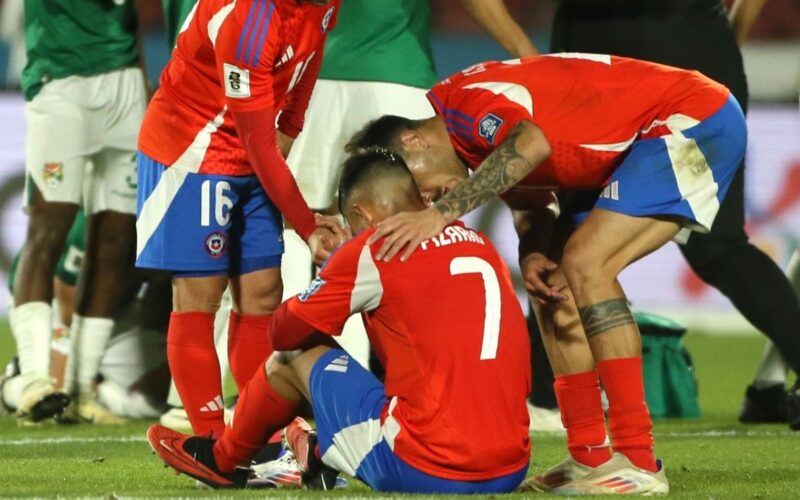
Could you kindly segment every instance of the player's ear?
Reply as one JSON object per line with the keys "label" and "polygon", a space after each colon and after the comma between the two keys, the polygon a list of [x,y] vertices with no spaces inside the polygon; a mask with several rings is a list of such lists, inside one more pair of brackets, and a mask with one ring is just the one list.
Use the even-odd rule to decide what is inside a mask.
{"label": "player's ear", "polygon": [[375,219],[371,212],[363,206],[359,204],[353,204],[353,212],[356,216],[358,220],[360,226],[365,227],[370,227],[374,226]]}
{"label": "player's ear", "polygon": [[418,130],[408,129],[400,133],[399,137],[399,141],[402,145],[405,151],[409,152],[425,150],[430,146],[422,134]]}

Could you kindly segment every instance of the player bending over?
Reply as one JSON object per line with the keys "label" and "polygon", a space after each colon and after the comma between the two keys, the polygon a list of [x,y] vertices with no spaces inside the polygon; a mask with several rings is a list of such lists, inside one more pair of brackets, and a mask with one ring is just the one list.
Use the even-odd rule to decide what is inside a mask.
{"label": "player bending over", "polygon": [[145,116],[139,140],[139,198],[137,228],[137,266],[174,272],[174,306],[168,333],[168,355],[171,374],[196,434],[220,435],[224,429],[222,391],[214,340],[214,317],[224,291],[230,282],[234,305],[230,319],[228,354],[232,373],[240,392],[272,351],[267,334],[271,315],[281,298],[282,213],[311,248],[316,259],[324,258],[335,242],[332,233],[317,224],[341,231],[334,219],[315,216],[306,205],[284,160],[303,124],[304,113],[319,70],[326,32],[334,26],[339,1],[311,0],[208,0],[198,3],[186,23]]}
{"label": "player bending over", "polygon": [[[390,147],[404,156],[424,193],[439,200],[426,211],[396,215],[381,224],[369,242],[388,235],[374,257],[385,262],[405,246],[404,259],[424,240],[440,233],[445,225],[501,193],[516,205],[537,197],[523,188],[605,189],[584,221],[572,234],[550,237],[553,217],[542,217],[521,234],[521,268],[535,301],[549,356],[557,377],[555,387],[568,437],[571,459],[545,474],[536,487],[570,493],[667,493],[667,479],[653,452],[652,422],[644,399],[640,337],[617,277],[627,265],[667,243],[683,229],[708,231],[745,151],[746,127],[741,110],[729,90],[697,73],[629,59],[593,54],[556,54],[549,56],[478,64],[439,83],[428,94],[437,116],[419,121],[387,116],[368,125],[353,141],[354,145]],[[598,381],[602,382],[609,400],[609,429],[614,455],[608,448]],[[476,172],[466,180],[465,164]]]}
{"label": "player bending over", "polygon": [[[406,262],[383,262],[373,257],[379,245],[366,244],[376,225],[392,214],[426,208],[403,159],[384,151],[372,151],[347,160],[339,189],[341,210],[357,237],[336,251],[307,290],[278,307],[269,333],[278,351],[248,384],[238,403],[233,421],[219,440],[186,436],[157,425],[147,431],[152,447],[167,464],[216,488],[240,485],[244,473],[236,473],[237,466],[245,466],[270,435],[290,423],[310,401],[318,427],[318,436],[296,423],[287,430],[287,440],[307,473],[318,472],[323,465],[357,477],[376,490],[427,493],[499,493],[512,491],[524,478],[530,458],[526,397],[530,388],[529,345],[525,321],[505,265],[487,237],[458,223],[450,223],[441,235],[422,243]],[[349,315],[362,312],[371,342],[386,369],[385,384],[332,344],[328,335],[338,336]]]}

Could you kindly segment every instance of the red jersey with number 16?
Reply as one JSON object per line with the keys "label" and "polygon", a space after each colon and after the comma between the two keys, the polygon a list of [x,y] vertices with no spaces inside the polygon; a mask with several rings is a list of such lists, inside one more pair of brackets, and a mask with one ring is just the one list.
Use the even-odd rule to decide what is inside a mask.
{"label": "red jersey with number 16", "polygon": [[290,313],[322,332],[337,336],[352,313],[363,312],[368,336],[386,370],[385,387],[388,402],[381,417],[384,438],[399,458],[416,468],[437,477],[469,481],[495,478],[521,470],[531,459],[526,398],[530,388],[529,340],[525,320],[506,265],[486,236],[454,222],[439,237],[423,242],[406,263],[396,259],[386,263],[373,258],[373,250],[380,247],[382,240],[369,247],[365,241],[374,231],[366,231],[336,251],[308,290],[287,302]]}
{"label": "red jersey with number 16", "polygon": [[226,175],[252,175],[253,171],[238,137],[230,112],[243,112],[271,108],[278,116],[277,127],[285,134],[295,138],[302,128],[304,115],[323,57],[323,47],[327,31],[333,29],[340,0],[334,0],[323,6],[292,0],[203,0],[198,2],[184,25],[169,63],[162,74],[159,89],[148,107],[139,137],[139,150],[162,164],[195,172]]}
{"label": "red jersey with number 16", "polygon": [[470,168],[475,169],[499,145],[519,122],[525,120],[535,123],[545,134],[551,147],[551,156],[537,167],[521,184],[550,188],[585,189],[603,187],[636,140],[678,133],[706,119],[725,104],[730,94],[727,88],[697,72],[631,59],[599,54],[564,53],[498,62],[488,62],[475,65],[435,85],[427,95],[435,110],[446,123],[451,142],[457,152]]}

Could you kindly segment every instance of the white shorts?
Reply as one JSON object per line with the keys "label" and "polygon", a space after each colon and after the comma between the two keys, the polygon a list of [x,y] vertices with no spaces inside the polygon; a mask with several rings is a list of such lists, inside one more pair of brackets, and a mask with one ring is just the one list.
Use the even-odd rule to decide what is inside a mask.
{"label": "white shorts", "polygon": [[304,129],[295,142],[288,158],[288,162],[306,201],[312,209],[326,209],[332,205],[339,180],[340,167],[346,156],[344,147],[351,137],[368,122],[386,114],[398,115],[413,119],[429,118],[435,114],[425,95],[427,90],[393,83],[331,80],[317,80],[306,116]]}
{"label": "white shorts", "polygon": [[29,182],[33,182],[46,201],[80,204],[88,214],[106,210],[135,214],[137,186],[135,155],[139,129],[147,105],[144,77],[140,68],[127,68],[89,77],[74,76],[54,80],[44,85],[40,92],[26,106],[27,131],[26,146],[26,208],[32,201]]}

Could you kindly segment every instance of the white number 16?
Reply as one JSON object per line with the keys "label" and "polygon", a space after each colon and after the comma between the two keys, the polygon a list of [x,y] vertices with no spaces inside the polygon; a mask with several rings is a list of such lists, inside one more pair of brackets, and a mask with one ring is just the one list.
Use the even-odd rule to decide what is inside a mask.
{"label": "white number 16", "polygon": [[501,306],[500,286],[494,268],[486,261],[477,257],[457,257],[450,262],[450,274],[454,275],[478,273],[482,276],[485,295],[485,315],[483,336],[480,360],[490,360],[496,358],[500,330]]}
{"label": "white number 16", "polygon": [[[226,195],[231,191],[231,187],[229,183],[225,181],[217,181],[214,191],[214,196],[215,200],[213,214],[217,225],[221,226],[225,226],[230,219],[231,211],[234,205],[234,201]],[[210,218],[212,214],[211,203],[211,180],[205,180],[201,185],[201,226],[205,227],[210,225]]]}

